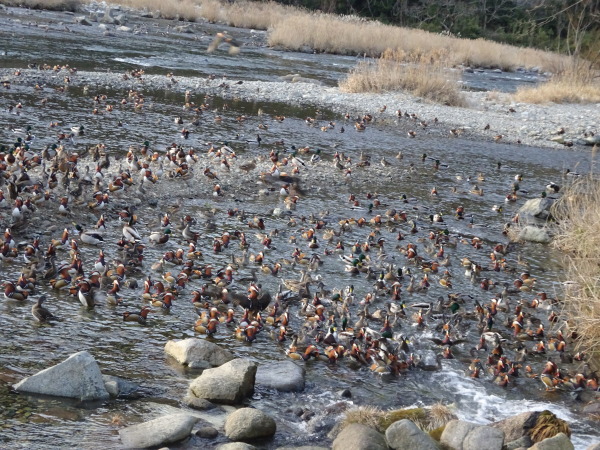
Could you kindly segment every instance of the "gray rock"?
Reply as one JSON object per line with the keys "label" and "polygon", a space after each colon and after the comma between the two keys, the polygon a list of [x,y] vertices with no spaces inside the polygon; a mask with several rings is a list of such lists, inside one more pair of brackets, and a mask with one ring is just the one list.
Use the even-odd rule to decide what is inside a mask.
{"label": "gray rock", "polygon": [[243,442],[231,442],[233,443],[228,443],[218,446],[216,450],[254,450],[258,448],[256,447],[251,445]]}
{"label": "gray rock", "polygon": [[86,351],[83,351],[72,355],[64,361],[47,369],[41,371],[21,381],[13,386],[16,391],[80,399],[81,400],[96,400],[105,399],[109,397],[98,365],[92,355]]}
{"label": "gray rock", "polygon": [[343,398],[350,398],[352,397],[352,393],[350,389],[346,388],[338,392],[339,396]]}
{"label": "gray rock", "polygon": [[278,361],[265,364],[259,366],[256,373],[256,384],[265,387],[275,389],[282,392],[303,391],[305,384],[305,369],[291,361]]}
{"label": "gray rock", "polygon": [[239,404],[246,398],[253,394],[257,367],[255,363],[249,360],[248,359],[235,359],[219,367],[206,370],[190,384],[190,389],[194,396],[218,403],[233,404]]}
{"label": "gray rock", "polygon": [[583,412],[587,414],[591,414],[600,415],[600,401],[596,401],[587,405],[583,408]]}
{"label": "gray rock", "polygon": [[216,407],[216,405],[205,399],[196,397],[191,392],[187,392],[189,393],[183,398],[182,402],[187,406],[194,409],[199,410],[208,410],[212,409]]}
{"label": "gray rock", "polygon": [[78,16],[74,18],[74,22],[79,24],[81,25],[90,26],[93,24],[84,16]]}
{"label": "gray rock", "polygon": [[507,418],[491,425],[492,426],[501,429],[504,433],[506,442],[510,442],[515,441],[529,434],[529,430],[535,426],[539,413],[535,411],[533,412],[526,412],[513,416]]}
{"label": "gray rock", "polygon": [[505,436],[502,430],[488,426],[478,426],[469,432],[466,436],[462,444],[462,450],[478,450],[482,449],[491,450],[502,450],[504,443]]}
{"label": "gray rock", "polygon": [[388,444],[391,448],[401,450],[408,449],[431,450],[439,450],[438,444],[426,433],[420,429],[411,421],[407,419],[403,419],[393,423],[386,431],[385,436]]}
{"label": "gray rock", "polygon": [[370,427],[358,423],[354,423],[347,426],[341,431],[333,442],[332,447],[333,450],[387,450],[388,446],[383,435]]}
{"label": "gray rock", "polygon": [[441,366],[439,361],[439,357],[436,353],[431,350],[426,350],[421,356],[421,358],[418,364],[418,367],[426,371],[433,371],[440,370]]}
{"label": "gray rock", "polygon": [[225,425],[225,435],[232,440],[248,440],[263,437],[269,437],[274,435],[276,431],[276,423],[271,417],[258,409],[250,408],[242,408],[230,414],[227,418]]}
{"label": "gray rock", "polygon": [[574,447],[568,436],[563,433],[560,433],[550,438],[544,439],[544,440],[533,445],[529,450],[574,450]]}
{"label": "gray rock", "polygon": [[293,447],[287,446],[285,447],[279,447],[275,450],[326,450],[330,449],[328,447],[312,446],[303,446]]}
{"label": "gray rock", "polygon": [[219,432],[213,427],[209,426],[203,426],[205,427],[201,427],[197,432],[196,430],[196,435],[201,438],[208,439],[214,439],[218,436]]}
{"label": "gray rock", "polygon": [[130,27],[124,26],[118,26],[116,29],[117,31],[129,33],[130,32],[134,30]]}
{"label": "gray rock", "polygon": [[213,343],[206,340],[194,338],[190,338],[182,340],[169,340],[165,346],[165,352],[176,360],[181,364],[188,365],[202,361],[207,361],[212,367],[220,366],[234,359],[234,355]]}
{"label": "gray rock", "polygon": [[113,397],[119,397],[126,398],[137,397],[136,393],[140,388],[138,384],[128,381],[118,377],[107,375],[102,376],[107,392]]}
{"label": "gray rock", "polygon": [[187,414],[171,414],[146,422],[124,428],[118,431],[122,443],[125,448],[143,448],[167,445],[181,440],[189,436],[195,423],[198,421],[198,418]]}
{"label": "gray rock", "polygon": [[529,448],[529,447],[534,444],[529,436],[523,436],[520,438],[507,443],[505,446],[505,450],[515,450],[519,448]]}
{"label": "gray rock", "polygon": [[525,202],[518,212],[519,216],[519,223],[524,224],[532,223],[542,224],[551,218],[550,210],[555,201],[549,198],[539,198],[531,199]]}
{"label": "gray rock", "polygon": [[462,444],[469,432],[470,432],[478,426],[476,424],[458,420],[453,420],[447,423],[440,440],[441,444],[453,449],[460,450],[463,448]]}
{"label": "gray rock", "polygon": [[533,225],[527,225],[519,231],[518,239],[522,241],[541,243],[548,243],[552,240],[548,232],[545,228],[541,228]]}

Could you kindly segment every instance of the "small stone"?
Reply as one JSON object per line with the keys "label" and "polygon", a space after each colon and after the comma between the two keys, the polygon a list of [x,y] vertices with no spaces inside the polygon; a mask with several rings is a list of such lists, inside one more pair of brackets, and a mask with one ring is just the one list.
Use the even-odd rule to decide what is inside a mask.
{"label": "small stone", "polygon": [[80,24],[80,25],[91,26],[92,24],[86,17],[82,16],[79,16],[74,18],[74,22]]}
{"label": "small stone", "polygon": [[352,396],[352,391],[351,393],[350,389],[347,388],[340,391],[339,392],[339,396],[343,398],[351,398]]}
{"label": "small stone", "polygon": [[254,450],[258,448],[256,447],[251,445],[243,442],[231,442],[233,443],[228,443],[218,446],[216,450]]}
{"label": "small stone", "polygon": [[196,397],[191,393],[189,392],[182,400],[185,405],[191,408],[199,410],[208,410],[212,409],[216,407],[216,405],[205,399]]}
{"label": "small stone", "polygon": [[206,427],[201,427],[197,432],[196,430],[196,435],[201,438],[208,439],[214,439],[218,436],[218,432],[215,428],[208,426],[204,426]]}

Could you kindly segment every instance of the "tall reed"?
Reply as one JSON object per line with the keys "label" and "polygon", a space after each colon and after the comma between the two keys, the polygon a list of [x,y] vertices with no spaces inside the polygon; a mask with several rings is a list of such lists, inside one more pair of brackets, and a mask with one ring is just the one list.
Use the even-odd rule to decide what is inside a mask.
{"label": "tall reed", "polygon": [[554,208],[553,214],[559,224],[559,231],[555,239],[555,245],[565,252],[565,274],[569,283],[565,283],[564,311],[569,318],[569,323],[577,334],[576,345],[577,349],[586,352],[594,366],[600,369],[600,180],[591,175],[577,180],[566,187],[563,195]]}

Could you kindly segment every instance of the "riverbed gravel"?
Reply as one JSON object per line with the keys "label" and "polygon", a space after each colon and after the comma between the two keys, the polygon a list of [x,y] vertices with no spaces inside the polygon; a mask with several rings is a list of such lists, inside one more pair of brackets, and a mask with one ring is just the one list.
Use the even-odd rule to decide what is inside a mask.
{"label": "riverbed gravel", "polygon": [[[407,130],[415,131],[417,137],[423,137],[430,133],[446,134],[449,138],[457,134],[464,138],[488,141],[497,141],[541,147],[561,147],[567,143],[574,143],[575,148],[582,148],[584,133],[597,133],[600,120],[600,104],[549,104],[537,105],[512,102],[510,94],[495,92],[464,92],[469,107],[453,107],[427,102],[403,92],[371,93],[346,93],[335,87],[328,87],[308,82],[285,82],[244,81],[220,77],[216,78],[150,75],[125,80],[122,73],[81,71],[70,75],[71,85],[86,85],[92,88],[159,90],[165,89],[177,92],[208,93],[228,98],[267,102],[283,102],[296,105],[312,105],[319,108],[326,108],[342,114],[372,114],[377,121],[397,123]],[[50,85],[61,85],[66,72],[44,71],[36,69],[23,69],[16,75],[14,69],[0,69],[0,81],[10,81],[13,85],[42,83]],[[422,126],[421,122],[432,124],[437,121],[435,131]],[[398,118],[398,110],[402,111],[402,118]]]}

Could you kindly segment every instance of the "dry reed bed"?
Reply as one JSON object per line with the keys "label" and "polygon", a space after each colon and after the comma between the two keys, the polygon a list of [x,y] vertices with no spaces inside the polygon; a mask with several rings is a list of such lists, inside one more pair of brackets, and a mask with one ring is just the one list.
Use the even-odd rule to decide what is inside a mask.
{"label": "dry reed bed", "polygon": [[459,74],[447,69],[447,53],[439,52],[429,55],[408,55],[402,50],[393,51],[388,50],[375,62],[369,62],[365,61],[358,64],[340,84],[340,89],[345,92],[373,92],[377,93],[400,89],[408,92],[415,96],[423,98],[449,106],[465,106],[466,102],[458,84]]}
{"label": "dry reed bed", "polygon": [[596,103],[600,102],[600,72],[594,70],[592,66],[589,62],[580,60],[574,60],[569,63],[557,68],[556,72],[549,81],[532,88],[519,88],[514,96],[515,101],[540,104],[549,102],[560,103]]}
{"label": "dry reed bed", "polygon": [[565,252],[566,277],[571,283],[566,284],[564,303],[564,310],[569,318],[569,322],[576,331],[578,336],[576,343],[578,350],[585,351],[596,368],[600,368],[600,180],[590,175],[577,180],[566,187],[563,195],[554,208],[553,214],[559,222],[559,231],[555,239],[555,245]]}
{"label": "dry reed bed", "polygon": [[469,66],[490,67],[512,70],[518,67],[539,67],[550,70],[565,60],[565,56],[530,48],[520,48],[481,39],[477,40],[462,39],[419,30],[387,25],[354,17],[310,12],[302,9],[270,2],[252,2],[240,0],[233,3],[221,2],[217,0],[108,0],[109,3],[120,4],[134,8],[160,12],[164,18],[180,18],[193,21],[203,18],[212,22],[222,22],[237,27],[261,29],[269,29],[269,44],[293,50],[299,50],[307,46],[320,52],[378,57],[388,49],[402,50],[408,55],[443,50],[450,55],[448,63],[452,65],[464,64]]}

